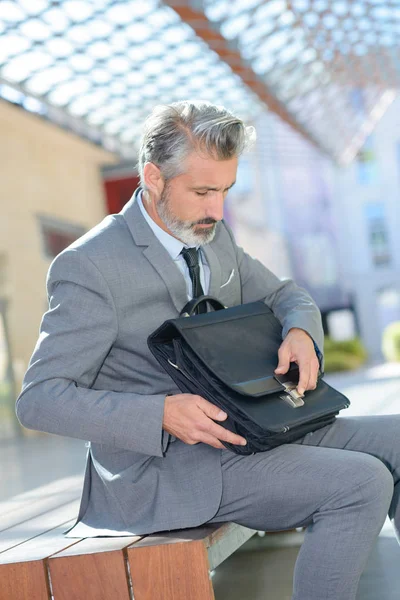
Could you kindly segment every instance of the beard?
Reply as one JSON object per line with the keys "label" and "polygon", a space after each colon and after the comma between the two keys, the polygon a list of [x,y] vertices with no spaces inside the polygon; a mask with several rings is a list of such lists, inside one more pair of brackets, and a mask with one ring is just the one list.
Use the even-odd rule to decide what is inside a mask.
{"label": "beard", "polygon": [[[168,184],[166,184],[159,201],[156,207],[158,215],[173,235],[180,240],[187,246],[200,246],[211,242],[214,238],[218,222],[211,218],[207,218],[194,222],[185,221],[181,220],[172,213],[170,206],[170,196]],[[200,224],[209,225],[207,228],[196,228]]]}

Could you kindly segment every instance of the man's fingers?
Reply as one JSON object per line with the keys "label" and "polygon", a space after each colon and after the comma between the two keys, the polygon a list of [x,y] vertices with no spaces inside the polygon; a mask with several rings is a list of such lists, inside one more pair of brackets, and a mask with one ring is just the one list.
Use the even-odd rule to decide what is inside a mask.
{"label": "man's fingers", "polygon": [[309,362],[304,362],[306,363],[299,364],[299,374],[300,372],[299,382],[297,388],[299,394],[303,395],[304,393],[308,388],[310,377],[310,369],[311,367]]}
{"label": "man's fingers", "polygon": [[289,370],[290,364],[290,352],[281,347],[279,350],[278,355],[279,360],[277,368],[275,369],[275,373],[280,374],[285,374]]}
{"label": "man's fingers", "polygon": [[216,406],[209,402],[203,398],[199,397],[200,399],[198,405],[205,414],[211,419],[221,421],[225,420],[227,417],[227,413],[223,411]]}
{"label": "man's fingers", "polygon": [[246,445],[247,441],[242,437],[233,433],[213,421],[222,421],[227,418],[227,414],[214,405],[203,398],[199,397],[198,405],[206,416],[210,418],[202,427],[203,433],[201,442],[205,436],[211,436],[217,439],[226,441],[232,444],[239,445]]}
{"label": "man's fingers", "polygon": [[207,429],[207,434],[210,434],[215,437],[219,439],[235,445],[247,445],[246,439],[230,431],[215,423],[211,423],[213,424]]}
{"label": "man's fingers", "polygon": [[317,385],[318,380],[319,366],[319,362],[317,358],[314,358],[316,359],[312,361],[310,369],[310,377],[308,387],[309,390],[315,389]]}
{"label": "man's fingers", "polygon": [[220,441],[219,439],[214,437],[211,435],[206,435],[205,433],[203,441],[202,442],[207,444],[215,448],[220,449],[224,449],[225,447]]}

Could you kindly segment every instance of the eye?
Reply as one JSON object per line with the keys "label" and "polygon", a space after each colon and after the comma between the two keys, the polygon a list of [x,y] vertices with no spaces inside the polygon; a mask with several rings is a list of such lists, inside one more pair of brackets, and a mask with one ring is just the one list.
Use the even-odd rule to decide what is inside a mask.
{"label": "eye", "polygon": [[199,196],[204,196],[208,193],[206,192],[197,192],[196,190],[196,194]]}

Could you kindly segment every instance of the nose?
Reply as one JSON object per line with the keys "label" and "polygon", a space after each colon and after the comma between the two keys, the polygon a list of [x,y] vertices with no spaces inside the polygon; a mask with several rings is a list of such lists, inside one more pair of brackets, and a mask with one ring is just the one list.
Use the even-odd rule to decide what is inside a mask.
{"label": "nose", "polygon": [[211,218],[219,222],[223,217],[223,208],[225,196],[223,193],[216,192],[210,199],[207,206],[206,213],[207,218]]}

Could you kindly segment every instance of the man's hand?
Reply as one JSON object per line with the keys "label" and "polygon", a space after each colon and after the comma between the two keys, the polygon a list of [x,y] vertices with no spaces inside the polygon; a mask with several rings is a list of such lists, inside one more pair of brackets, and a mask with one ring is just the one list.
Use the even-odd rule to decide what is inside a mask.
{"label": "man's hand", "polygon": [[279,361],[278,367],[275,371],[276,374],[285,374],[289,370],[290,362],[294,362],[298,363],[300,376],[297,388],[299,394],[303,395],[306,390],[312,390],[316,388],[319,366],[319,362],[317,357],[312,339],[304,330],[292,327],[289,331],[280,348],[278,353]]}
{"label": "man's hand", "polygon": [[233,433],[213,421],[223,421],[227,418],[227,414],[214,405],[198,395],[186,394],[178,394],[166,397],[164,407],[163,429],[169,433],[177,437],[186,443],[192,445],[202,442],[222,450],[224,447],[220,440],[223,440],[232,444],[239,445],[244,445],[248,442],[240,436]]}

